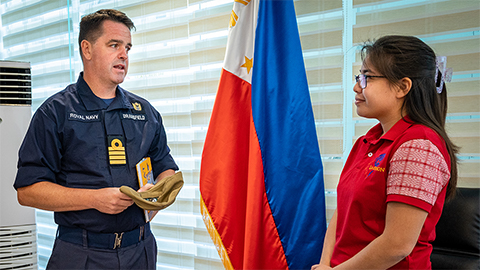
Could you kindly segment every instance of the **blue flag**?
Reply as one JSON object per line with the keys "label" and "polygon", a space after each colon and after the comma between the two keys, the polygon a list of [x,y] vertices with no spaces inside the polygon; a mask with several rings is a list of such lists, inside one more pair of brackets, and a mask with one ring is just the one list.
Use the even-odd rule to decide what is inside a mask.
{"label": "blue flag", "polygon": [[323,170],[317,139],[314,119],[300,41],[293,1],[260,1],[256,34],[255,51],[252,80],[252,113],[260,145],[264,167],[266,193],[285,253],[289,269],[305,269],[319,262],[326,228]]}

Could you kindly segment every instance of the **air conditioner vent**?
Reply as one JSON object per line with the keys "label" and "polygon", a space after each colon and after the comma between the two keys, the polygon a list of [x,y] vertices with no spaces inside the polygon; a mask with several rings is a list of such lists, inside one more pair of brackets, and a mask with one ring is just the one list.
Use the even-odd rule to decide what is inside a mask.
{"label": "air conditioner vent", "polygon": [[23,62],[0,61],[0,105],[31,105],[32,101],[31,84],[31,71],[29,63]]}
{"label": "air conditioner vent", "polygon": [[0,226],[0,270],[14,269],[17,270],[33,270],[38,268],[37,261],[37,256],[36,225],[20,225],[4,227]]}

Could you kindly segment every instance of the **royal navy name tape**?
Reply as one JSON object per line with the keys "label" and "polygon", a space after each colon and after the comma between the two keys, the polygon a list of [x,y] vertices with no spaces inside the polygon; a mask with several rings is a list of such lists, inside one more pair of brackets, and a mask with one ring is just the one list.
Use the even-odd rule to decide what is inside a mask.
{"label": "royal navy name tape", "polygon": [[100,121],[100,119],[99,114],[82,115],[74,113],[69,113],[68,119],[70,120],[74,120],[87,122],[92,121]]}

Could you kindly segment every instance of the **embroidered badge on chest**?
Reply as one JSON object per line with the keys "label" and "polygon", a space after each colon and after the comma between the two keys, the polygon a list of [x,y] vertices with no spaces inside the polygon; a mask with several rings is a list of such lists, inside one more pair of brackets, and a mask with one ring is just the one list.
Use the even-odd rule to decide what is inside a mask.
{"label": "embroidered badge on chest", "polygon": [[133,102],[132,105],[135,111],[142,112],[143,110],[141,104],[142,103],[137,102]]}
{"label": "embroidered badge on chest", "polygon": [[385,157],[386,154],[385,153],[381,154],[375,159],[373,167],[371,164],[368,169],[369,171],[367,177],[375,171],[380,172],[385,172],[385,167],[380,167],[381,162]]}
{"label": "embroidered badge on chest", "polygon": [[109,159],[110,165],[125,165],[126,163],[126,155],[123,136],[117,135],[119,136],[116,135],[112,136],[108,136],[108,147]]}
{"label": "embroidered badge on chest", "polygon": [[133,109],[130,109],[129,112],[122,113],[122,119],[125,119],[137,121],[146,121],[146,116],[145,111],[141,103],[137,101],[133,102],[131,102],[132,106]]}

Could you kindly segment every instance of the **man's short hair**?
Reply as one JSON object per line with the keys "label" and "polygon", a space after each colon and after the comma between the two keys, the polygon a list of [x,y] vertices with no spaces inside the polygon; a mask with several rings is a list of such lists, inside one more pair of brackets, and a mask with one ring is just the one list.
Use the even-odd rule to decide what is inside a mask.
{"label": "man's short hair", "polygon": [[103,34],[103,21],[109,20],[115,22],[122,23],[127,26],[129,30],[135,29],[134,23],[132,21],[126,14],[120,11],[113,9],[102,9],[93,13],[83,16],[80,23],[79,39],[78,37],[79,45],[79,50],[83,61],[83,55],[81,46],[81,42],[84,40],[90,41],[88,42],[93,43]]}

